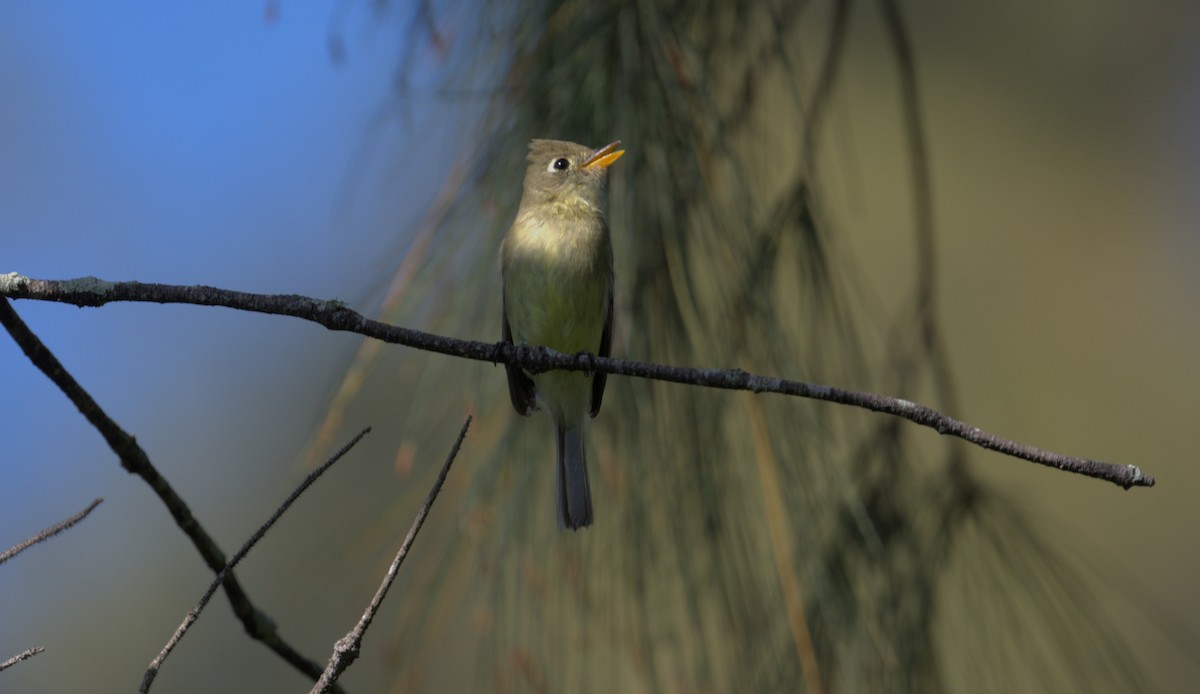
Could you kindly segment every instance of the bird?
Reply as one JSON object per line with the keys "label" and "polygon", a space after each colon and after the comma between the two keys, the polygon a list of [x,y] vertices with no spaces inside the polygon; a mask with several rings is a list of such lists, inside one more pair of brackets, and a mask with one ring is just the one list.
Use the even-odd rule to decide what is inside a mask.
{"label": "bird", "polygon": [[[611,236],[603,212],[608,168],[624,154],[619,140],[597,149],[566,141],[535,139],[530,142],[522,197],[513,224],[500,245],[504,343],[543,346],[568,355],[583,352],[608,357],[611,349],[614,305],[614,269]],[[556,437],[556,482],[558,527],[576,530],[592,525],[594,518],[583,432],[589,418],[599,414],[606,382],[606,374],[556,370],[532,375],[516,365],[505,365],[510,398],[518,415],[527,416],[540,409],[550,413]]]}

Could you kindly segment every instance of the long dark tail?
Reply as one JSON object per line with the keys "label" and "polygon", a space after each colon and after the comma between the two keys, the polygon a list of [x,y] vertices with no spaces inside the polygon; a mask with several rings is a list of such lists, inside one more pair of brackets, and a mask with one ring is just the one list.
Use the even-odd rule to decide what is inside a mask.
{"label": "long dark tail", "polygon": [[558,521],[560,527],[574,530],[591,525],[593,521],[593,512],[584,446],[583,429],[584,423],[580,421],[565,423],[556,419],[555,423],[557,447],[557,473],[556,478]]}

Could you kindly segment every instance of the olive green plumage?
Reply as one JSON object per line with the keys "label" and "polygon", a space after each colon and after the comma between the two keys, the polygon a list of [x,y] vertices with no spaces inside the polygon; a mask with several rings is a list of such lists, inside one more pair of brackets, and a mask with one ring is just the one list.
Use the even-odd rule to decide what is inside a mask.
{"label": "olive green plumage", "polygon": [[[515,220],[501,246],[501,270],[503,285],[503,337],[506,342],[544,346],[567,354],[585,352],[607,356],[610,350],[613,314],[613,259],[610,235],[602,213],[607,168],[623,153],[615,142],[598,150],[563,141],[535,139],[531,142],[523,195]],[[599,411],[607,376],[555,370],[532,376],[515,366],[506,366],[509,389],[514,408],[523,416],[542,408],[550,413],[556,431],[558,519],[560,526],[574,529],[589,526],[594,518],[582,434],[588,415],[595,416]]]}

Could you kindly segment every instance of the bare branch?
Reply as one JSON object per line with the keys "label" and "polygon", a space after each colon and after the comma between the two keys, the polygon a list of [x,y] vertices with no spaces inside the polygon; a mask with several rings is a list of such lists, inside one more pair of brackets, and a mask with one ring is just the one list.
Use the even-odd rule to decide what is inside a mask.
{"label": "bare branch", "polygon": [[130,282],[108,282],[93,278],[60,281],[31,279],[12,273],[0,276],[0,296],[55,301],[80,306],[98,306],[117,301],[196,304],[299,317],[322,325],[331,330],[352,332],[396,344],[481,361],[518,365],[534,373],[555,369],[615,374],[715,388],[787,395],[827,401],[900,417],[925,427],[1016,458],[1110,482],[1127,489],[1136,486],[1152,487],[1156,481],[1136,466],[1111,463],[1055,453],[1000,437],[931,409],[902,398],[753,374],[739,369],[689,368],[601,357],[585,353],[565,355],[543,347],[480,342],[441,336],[367,319],[338,301],[321,301],[297,295],[266,295],[232,291],[203,286],[184,286]]}
{"label": "bare branch", "polygon": [[456,457],[473,418],[468,416],[431,490],[409,529],[400,549],[389,568],[380,586],[355,627],[335,644],[335,649],[323,674],[310,693],[322,693],[330,691],[336,679],[357,659],[363,638],[393,582],[446,478],[452,463]]}
{"label": "bare branch", "polygon": [[[193,515],[184,501],[154,467],[135,439],[112,420],[20,318],[7,299],[0,298],[0,322],[27,356],[76,406],[85,417],[101,434],[127,471],[141,477],[156,493],[212,571],[220,572],[226,564],[225,555]],[[314,679],[320,676],[323,668],[306,658],[281,638],[271,618],[255,607],[234,575],[230,574],[223,581],[234,612],[249,635],[261,642],[295,668]],[[0,282],[11,280],[11,276],[0,276]]]}
{"label": "bare branch", "polygon": [[217,575],[201,597],[194,608],[190,610],[171,638],[152,662],[145,673],[139,692],[148,692],[162,664],[203,610],[224,580],[257,543],[306,490],[335,463],[353,448],[370,431],[369,427],[364,429],[323,464],[308,474],[280,505],[276,510],[251,536],[233,556],[227,565]]}
{"label": "bare branch", "polygon": [[0,554],[0,564],[15,556],[29,547],[44,541],[64,531],[84,519],[104,500],[97,498],[82,511],[69,518],[39,532],[33,536]]}
{"label": "bare branch", "polygon": [[30,658],[44,651],[44,647],[31,647],[1,663],[0,664],[0,672],[22,661]]}
{"label": "bare branch", "polygon": [[[957,398],[946,356],[945,338],[936,317],[936,283],[938,271],[934,222],[934,200],[925,126],[922,114],[916,63],[909,32],[896,0],[880,0],[881,11],[899,74],[902,111],[910,164],[916,253],[915,272],[915,317],[921,342],[930,357],[930,364],[941,407],[957,408]],[[900,367],[901,389],[911,373],[912,355],[904,355]]]}

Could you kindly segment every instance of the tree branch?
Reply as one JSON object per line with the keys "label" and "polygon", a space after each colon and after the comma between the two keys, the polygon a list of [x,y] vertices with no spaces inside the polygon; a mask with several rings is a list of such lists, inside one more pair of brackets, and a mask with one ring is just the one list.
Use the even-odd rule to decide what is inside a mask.
{"label": "tree branch", "polygon": [[369,427],[364,429],[324,463],[306,476],[271,515],[251,536],[233,556],[228,563],[216,576],[199,600],[194,608],[188,612],[183,621],[146,670],[139,691],[144,693],[149,691],[163,663],[199,616],[226,577],[305,491],[334,464],[344,456],[370,431]]}
{"label": "tree branch", "polygon": [[18,663],[30,658],[44,651],[44,647],[37,647],[36,646],[27,649],[8,659],[0,664],[0,671],[7,669]]}
{"label": "tree branch", "polygon": [[418,512],[399,550],[378,589],[354,628],[345,636],[336,642],[334,650],[323,674],[309,694],[322,694],[331,691],[337,678],[357,659],[363,638],[395,579],[443,484],[464,440],[472,419],[468,415],[447,458],[424,503]]}
{"label": "tree branch", "polygon": [[5,551],[0,554],[0,565],[26,549],[44,541],[66,530],[81,521],[91,513],[103,500],[97,497],[85,509],[74,515],[39,532],[33,536]]}
{"label": "tree branch", "polygon": [[185,286],[131,282],[109,282],[90,277],[72,280],[36,280],[12,273],[0,276],[0,296],[61,302],[79,306],[98,306],[117,301],[176,303],[215,306],[308,319],[331,330],[352,332],[391,343],[481,361],[518,365],[535,374],[554,369],[607,373],[715,388],[797,396],[848,405],[902,418],[993,451],[1054,468],[1112,482],[1124,488],[1154,486],[1155,480],[1135,466],[1111,463],[1055,453],[997,436],[924,406],[896,397],[753,374],[739,369],[689,368],[601,357],[585,353],[565,355],[543,347],[480,342],[441,336],[367,319],[339,301],[323,301],[297,295],[265,295],[231,291],[205,286]]}
{"label": "tree branch", "polygon": [[[61,363],[19,317],[7,299],[0,298],[0,322],[27,356],[76,406],[85,417],[102,435],[128,472],[140,476],[155,492],[213,572],[219,572],[225,567],[226,559],[216,542],[202,527],[183,500],[156,469],[134,438],[115,422],[65,369]],[[255,607],[233,574],[229,574],[223,582],[234,612],[249,635],[261,642],[295,668],[315,680],[320,677],[323,668],[309,660],[281,638],[272,619]],[[0,276],[0,283],[8,284],[13,275]]]}

